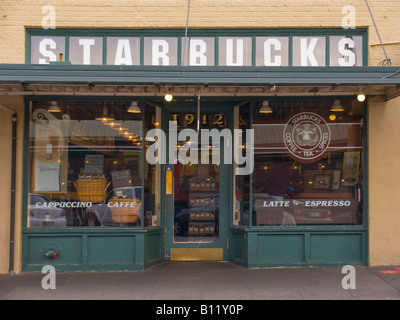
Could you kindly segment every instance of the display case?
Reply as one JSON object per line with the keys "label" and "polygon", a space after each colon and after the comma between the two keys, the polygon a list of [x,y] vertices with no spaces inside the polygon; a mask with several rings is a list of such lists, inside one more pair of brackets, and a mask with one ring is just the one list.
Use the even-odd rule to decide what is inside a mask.
{"label": "display case", "polygon": [[189,222],[188,229],[189,241],[193,241],[210,240],[218,234],[218,217],[219,213],[218,188],[218,183],[212,178],[191,178],[189,185]]}

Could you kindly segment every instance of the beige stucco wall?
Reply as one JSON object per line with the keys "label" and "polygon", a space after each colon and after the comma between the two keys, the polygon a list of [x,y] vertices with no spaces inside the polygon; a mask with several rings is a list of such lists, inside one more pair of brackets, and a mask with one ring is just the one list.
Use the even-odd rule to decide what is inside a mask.
{"label": "beige stucco wall", "polygon": [[[52,5],[56,10],[56,28],[184,28],[186,25],[188,0],[85,0],[0,0],[0,63],[24,63],[25,51],[24,39],[25,35],[24,27],[41,27],[43,17],[42,8],[46,5]],[[376,65],[385,58],[370,16],[365,0],[268,0],[197,0],[190,2],[189,28],[297,28],[302,27],[309,28],[336,27],[341,28],[343,18],[345,14],[341,12],[344,5],[353,5],[356,11],[356,27],[370,27],[369,39],[370,49],[370,65]],[[369,2],[383,42],[388,55],[395,65],[400,65],[400,30],[398,26],[398,16],[400,12],[400,2],[396,0],[369,1]]]}
{"label": "beige stucco wall", "polygon": [[[10,228],[11,179],[12,127],[12,113],[4,110],[0,108],[0,144],[1,148],[0,157],[0,225],[0,273],[7,273],[9,269]],[[22,161],[24,117],[24,103],[22,97],[8,97],[0,96],[0,104],[16,111],[17,123],[17,152],[16,165],[17,169],[16,176],[16,184],[15,188],[16,192],[16,200],[15,235],[15,241],[14,246],[15,250],[14,261],[14,272],[20,271],[21,255],[21,225],[22,177],[23,173],[22,168]]]}
{"label": "beige stucco wall", "polygon": [[400,97],[385,103],[371,103],[369,107],[369,163],[370,167],[369,174],[369,251],[370,265],[400,265],[400,203],[399,190],[400,172],[399,168],[400,150]]}
{"label": "beige stucco wall", "polygon": [[[56,8],[56,28],[184,28],[186,24],[188,0],[51,0],[0,0],[0,63],[25,63],[25,27],[41,27],[43,16],[42,7],[50,4]],[[385,58],[370,16],[365,0],[238,0],[196,0],[191,2],[189,22],[189,36],[192,28],[341,28],[343,16],[342,7],[350,4],[356,8],[356,28],[369,27],[369,66],[375,66]],[[400,223],[396,210],[400,207],[396,198],[396,189],[391,189],[400,178],[400,173],[396,169],[399,153],[400,130],[398,125],[400,118],[400,101],[398,99],[389,103],[371,104],[370,109],[369,151],[370,155],[370,204],[369,208],[370,222],[370,260],[372,265],[400,264]],[[10,176],[9,151],[11,147],[11,124],[10,115],[0,110],[0,142],[3,147],[0,157],[0,230],[0,273],[8,272],[9,225],[9,186]],[[370,0],[370,5],[387,53],[393,65],[400,66],[400,31],[398,27],[400,8],[400,0]],[[16,244],[16,272],[20,267],[21,237],[22,160],[22,116],[23,105],[21,97],[11,98],[0,96],[0,102],[18,110],[18,147]]]}

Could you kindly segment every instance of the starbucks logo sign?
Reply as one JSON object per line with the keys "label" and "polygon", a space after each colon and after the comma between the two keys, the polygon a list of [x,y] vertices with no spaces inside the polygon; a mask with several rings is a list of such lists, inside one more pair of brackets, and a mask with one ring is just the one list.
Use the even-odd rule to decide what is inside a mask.
{"label": "starbucks logo sign", "polygon": [[305,161],[306,160],[315,160],[323,156],[330,143],[331,137],[331,133],[327,123],[322,116],[312,112],[300,112],[290,118],[286,124],[284,130],[284,136],[283,136],[285,145],[289,152],[297,159]]}

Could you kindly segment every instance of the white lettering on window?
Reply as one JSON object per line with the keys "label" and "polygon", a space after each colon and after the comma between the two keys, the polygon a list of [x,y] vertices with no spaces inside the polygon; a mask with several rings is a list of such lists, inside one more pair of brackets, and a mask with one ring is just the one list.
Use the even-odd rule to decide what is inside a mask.
{"label": "white lettering on window", "polygon": [[307,66],[309,61],[311,66],[318,66],[318,63],[314,55],[314,50],[318,41],[318,38],[313,38],[311,39],[309,45],[306,38],[302,38],[301,40],[300,38],[300,46],[301,62],[301,66]]}
{"label": "white lettering on window", "polygon": [[281,42],[277,39],[269,39],[264,42],[264,65],[267,66],[280,66],[281,64],[281,55],[275,55],[274,57],[274,61],[272,61],[272,50],[281,50]]}
{"label": "white lettering on window", "polygon": [[226,42],[226,65],[229,66],[243,66],[243,47],[244,43],[243,39],[236,39],[236,62],[234,62],[234,58],[233,41],[235,39],[227,39]]}
{"label": "white lettering on window", "polygon": [[83,47],[83,64],[86,65],[90,65],[90,47],[94,45],[95,43],[95,39],[79,39],[79,45],[82,45]]}
{"label": "white lettering on window", "polygon": [[354,66],[355,64],[355,53],[351,50],[349,50],[349,48],[353,49],[355,46],[355,44],[353,40],[349,38],[342,38],[338,43],[338,50],[344,57],[338,59],[338,62],[340,66]]}
{"label": "white lettering on window", "polygon": [[118,41],[115,60],[115,65],[132,65],[132,58],[130,44],[128,39],[119,39]]}
{"label": "white lettering on window", "polygon": [[167,41],[165,40],[152,40],[152,65],[168,65],[170,64],[168,55],[167,54],[169,51],[169,45]]}
{"label": "white lettering on window", "polygon": [[207,64],[207,58],[205,55],[207,47],[206,48],[206,43],[204,40],[198,39],[194,39],[190,41],[190,65],[193,66],[206,66]]}
{"label": "white lettering on window", "polygon": [[[56,49],[56,43],[54,40],[50,39],[42,39],[44,40],[40,41],[39,48],[39,52],[45,57],[49,58],[49,61],[56,61],[57,59],[57,57],[55,53],[51,51],[48,50],[48,48],[53,50]],[[40,60],[39,58],[39,64],[48,64],[49,62],[45,59],[41,58]]]}

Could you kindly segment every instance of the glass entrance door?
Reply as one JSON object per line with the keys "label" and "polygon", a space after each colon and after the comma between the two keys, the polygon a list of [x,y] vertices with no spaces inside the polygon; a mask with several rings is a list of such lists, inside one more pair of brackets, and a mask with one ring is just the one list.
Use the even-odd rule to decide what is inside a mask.
{"label": "glass entrance door", "polygon": [[219,188],[220,184],[220,165],[216,164],[193,164],[183,165],[179,163],[174,166],[174,222],[173,243],[210,243],[219,241],[219,209],[220,192]]}
{"label": "glass entrance door", "polygon": [[[184,113],[171,110],[167,112],[165,119],[168,119],[168,125],[172,124],[176,125],[177,137],[182,138],[175,140],[170,138],[172,133],[170,129],[167,140],[169,153],[174,152],[177,156],[177,163],[166,165],[166,258],[172,260],[227,260],[229,217],[229,207],[232,187],[230,175],[231,165],[223,163],[224,144],[233,142],[220,138],[217,142],[207,144],[201,143],[201,130],[197,131],[196,125],[197,111],[185,109]],[[200,129],[218,129],[217,133],[226,128],[229,112],[219,109],[218,113],[210,111],[209,107],[203,107],[200,114],[201,124]],[[190,141],[194,134],[197,135],[197,141]],[[186,133],[190,136],[184,138]]]}

